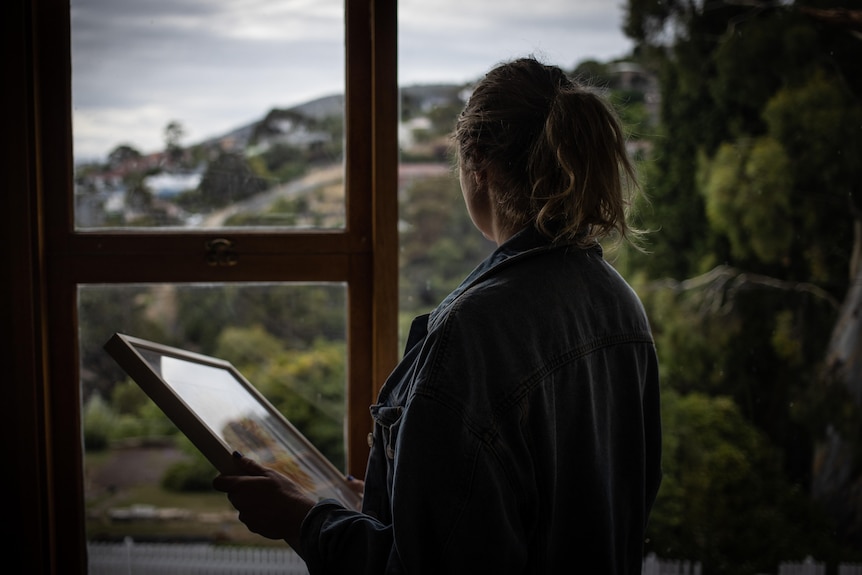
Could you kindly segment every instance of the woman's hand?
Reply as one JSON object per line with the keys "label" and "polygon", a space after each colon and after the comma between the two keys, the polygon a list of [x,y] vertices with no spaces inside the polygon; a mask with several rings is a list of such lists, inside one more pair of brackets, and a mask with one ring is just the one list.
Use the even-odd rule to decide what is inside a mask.
{"label": "woman's hand", "polygon": [[[364,495],[365,484],[363,480],[360,480],[351,475],[348,475],[347,480],[348,488],[352,491],[359,496],[360,500]],[[361,502],[359,506],[361,509]]]}
{"label": "woman's hand", "polygon": [[239,520],[245,524],[250,531],[271,539],[284,539],[298,554],[302,554],[299,543],[300,528],[303,520],[315,503],[291,481],[279,472],[262,466],[252,460],[238,455],[237,465],[242,475],[219,475],[213,481],[213,488],[226,493],[231,503],[239,512]]}

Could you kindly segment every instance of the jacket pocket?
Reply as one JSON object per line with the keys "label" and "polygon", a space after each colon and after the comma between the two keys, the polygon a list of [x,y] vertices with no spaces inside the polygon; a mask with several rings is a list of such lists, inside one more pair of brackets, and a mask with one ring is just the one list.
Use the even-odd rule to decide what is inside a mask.
{"label": "jacket pocket", "polygon": [[396,442],[401,419],[404,410],[403,406],[387,406],[378,404],[371,407],[371,414],[375,422],[374,437],[374,441],[382,440],[385,453],[388,459],[394,459],[395,455]]}

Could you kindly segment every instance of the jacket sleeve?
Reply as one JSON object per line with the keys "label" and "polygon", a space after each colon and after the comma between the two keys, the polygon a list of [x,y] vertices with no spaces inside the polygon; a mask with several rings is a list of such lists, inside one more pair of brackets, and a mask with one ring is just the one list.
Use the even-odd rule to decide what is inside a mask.
{"label": "jacket sleeve", "polygon": [[303,522],[301,530],[301,541],[304,559],[311,575],[316,575],[348,573],[360,575],[365,574],[381,574],[394,571],[387,568],[387,564],[396,563],[395,572],[399,572],[397,565],[398,559],[394,552],[392,529],[392,525],[385,525],[371,516],[347,509],[334,500],[324,500],[316,505],[309,513]]}

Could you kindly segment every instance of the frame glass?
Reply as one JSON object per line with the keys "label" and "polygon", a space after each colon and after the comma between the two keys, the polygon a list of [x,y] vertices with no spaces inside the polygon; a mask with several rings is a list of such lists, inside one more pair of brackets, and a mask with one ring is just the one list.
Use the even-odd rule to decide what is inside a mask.
{"label": "frame glass", "polygon": [[221,474],[238,474],[232,453],[236,451],[284,474],[312,497],[318,499],[333,498],[352,509],[358,509],[362,500],[348,485],[345,476],[263,396],[230,362],[116,332],[103,347],[108,353],[212,464]]}

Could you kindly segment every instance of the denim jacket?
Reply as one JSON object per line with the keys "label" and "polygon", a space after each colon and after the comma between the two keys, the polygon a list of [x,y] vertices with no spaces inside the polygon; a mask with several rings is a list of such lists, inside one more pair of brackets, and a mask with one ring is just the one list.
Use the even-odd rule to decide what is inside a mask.
{"label": "denim jacket", "polygon": [[638,297],[602,256],[601,249],[551,244],[532,229],[525,229],[503,244],[430,314],[414,319],[403,359],[388,378],[372,410],[374,429],[362,512],[345,509],[332,500],[317,504],[303,522],[301,538],[309,573],[509,574],[570,572],[625,574],[641,572],[644,528],[660,482],[660,430],[658,367],[649,325]]}

